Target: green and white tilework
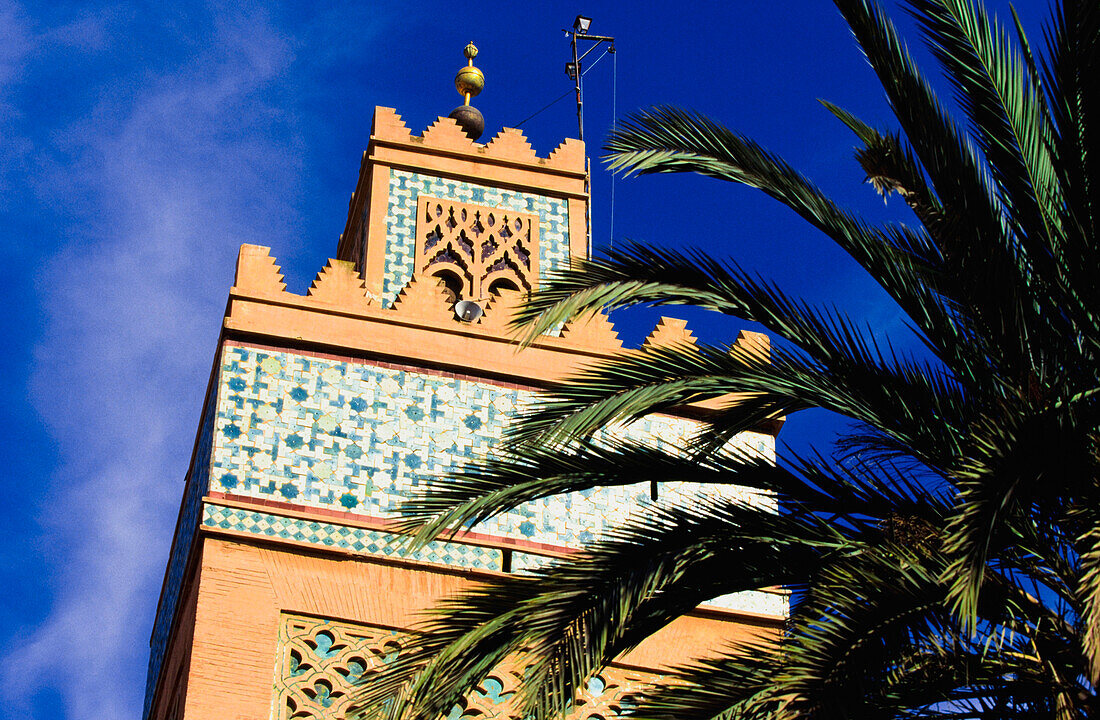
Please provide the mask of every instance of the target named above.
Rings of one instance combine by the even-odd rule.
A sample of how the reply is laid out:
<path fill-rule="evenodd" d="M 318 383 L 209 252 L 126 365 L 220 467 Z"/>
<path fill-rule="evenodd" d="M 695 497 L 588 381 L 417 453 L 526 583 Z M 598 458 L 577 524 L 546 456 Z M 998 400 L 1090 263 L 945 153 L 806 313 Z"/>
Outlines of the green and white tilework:
<path fill-rule="evenodd" d="M 502 552 L 498 549 L 458 543 L 432 542 L 415 551 L 408 551 L 406 539 L 395 534 L 344 525 L 296 518 L 209 503 L 204 503 L 202 526 L 213 529 L 227 529 L 266 537 L 292 540 L 346 550 L 489 570 L 501 570 Z"/>
<path fill-rule="evenodd" d="M 567 200 L 537 194 L 498 188 L 393 169 L 390 173 L 386 239 L 385 268 L 383 275 L 382 303 L 388 307 L 412 277 L 415 259 L 415 232 L 417 205 L 420 194 L 535 214 L 539 217 L 539 268 L 541 276 L 566 265 L 569 257 L 569 226 Z M 363 217 L 364 227 L 369 218 Z"/>
<path fill-rule="evenodd" d="M 786 615 L 789 609 L 789 600 L 786 594 L 760 591 L 743 591 L 714 598 L 701 605 L 725 609 L 744 611 L 773 616 Z M 513 553 L 511 560 L 511 572 L 524 573 L 543 567 L 555 561 L 548 557 L 526 553 Z"/>
<path fill-rule="evenodd" d="M 503 561 L 501 549 L 460 543 L 433 541 L 414 551 L 409 551 L 405 537 L 386 532 L 348 526 L 340 523 L 295 518 L 249 509 L 229 507 L 215 503 L 203 503 L 202 525 L 207 528 L 230 530 L 270 538 L 279 538 L 357 552 L 486 570 L 501 570 Z M 704 605 L 775 615 L 787 612 L 787 598 L 780 594 L 753 591 L 730 594 L 709 601 Z M 513 572 L 529 572 L 553 562 L 550 557 L 520 552 L 511 552 L 511 568 Z"/>
<path fill-rule="evenodd" d="M 420 489 L 425 480 L 459 468 L 469 459 L 483 454 L 499 442 L 506 424 L 532 396 L 528 392 L 482 382 L 344 361 L 227 345 L 219 375 L 218 413 L 215 422 L 211 490 L 242 496 L 379 517 L 395 517 L 401 502 Z M 596 489 L 543 499 L 487 521 L 475 528 L 480 532 L 557 545 L 576 546 L 597 538 L 608 528 L 643 510 L 650 502 L 648 484 Z M 657 415 L 634 423 L 628 430 L 683 448 L 693 428 L 691 421 Z M 763 456 L 772 457 L 772 438 L 747 432 L 737 441 Z M 700 488 L 662 485 L 662 502 L 691 502 Z M 753 502 L 768 501 L 741 488 L 724 486 L 707 491 Z"/>

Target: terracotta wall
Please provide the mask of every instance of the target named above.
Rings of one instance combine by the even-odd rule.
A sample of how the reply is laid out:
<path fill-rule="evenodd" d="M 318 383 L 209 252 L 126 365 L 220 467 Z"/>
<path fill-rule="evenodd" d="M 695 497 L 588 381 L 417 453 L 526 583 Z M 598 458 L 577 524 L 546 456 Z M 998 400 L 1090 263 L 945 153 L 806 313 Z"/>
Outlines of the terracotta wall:
<path fill-rule="evenodd" d="M 420 563 L 388 562 L 373 558 L 356 559 L 262 544 L 244 543 L 208 535 L 202 539 L 199 573 L 189 589 L 185 613 L 166 662 L 166 679 L 180 675 L 179 691 L 185 695 L 182 717 L 192 720 L 263 720 L 280 716 L 280 707 L 273 707 L 273 691 L 278 682 L 280 626 L 286 614 L 311 616 L 402 631 L 414 626 L 421 612 L 445 595 L 459 591 L 486 573 Z M 639 678 L 695 656 L 699 649 L 779 631 L 776 619 L 754 619 L 729 613 L 707 612 L 681 618 L 645 642 L 610 673 L 611 678 Z M 162 693 L 150 717 L 172 720 L 174 693 Z"/>

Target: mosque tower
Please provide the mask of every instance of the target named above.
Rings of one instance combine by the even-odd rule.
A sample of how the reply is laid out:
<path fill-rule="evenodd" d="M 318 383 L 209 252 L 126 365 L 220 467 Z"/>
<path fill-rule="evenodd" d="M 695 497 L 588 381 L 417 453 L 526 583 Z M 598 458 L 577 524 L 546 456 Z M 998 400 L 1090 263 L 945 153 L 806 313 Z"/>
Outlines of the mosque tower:
<path fill-rule="evenodd" d="M 519 130 L 505 129 L 479 145 L 485 118 L 469 103 L 485 83 L 471 43 L 455 83 L 465 103 L 414 136 L 393 109 L 378 107 L 336 257 L 323 266 L 305 295 L 288 293 L 270 249 L 246 244 L 240 251 L 188 472 L 151 638 L 144 717 L 159 720 L 286 720 L 290 718 L 340 718 L 351 702 L 351 687 L 386 662 L 426 607 L 482 578 L 524 571 L 562 556 L 652 503 L 648 484 L 545 499 L 494 519 L 455 539 L 407 553 L 391 530 L 399 504 L 426 479 L 454 469 L 497 444 L 511 417 L 539 388 L 624 350 L 605 315 L 570 323 L 519 351 L 507 327 L 512 310 L 552 271 L 588 254 L 585 147 L 568 138 L 546 157 L 538 157 Z M 723 641 L 779 631 L 787 602 L 780 590 L 718 598 L 666 627 L 587 685 L 570 717 L 613 719 L 636 684 Z M 522 667 L 495 671 L 451 718 L 461 720 L 483 713 L 508 717 L 505 700 L 521 679 Z M 686 412 L 645 417 L 629 429 L 683 446 L 695 422 Z M 693 341 L 683 322 L 663 318 L 645 342 L 651 345 Z M 774 429 L 764 428 L 736 438 L 744 448 L 774 458 Z M 697 488 L 659 487 L 659 502 L 688 502 Z M 767 353 L 766 337 L 744 332 L 737 341 Z"/>

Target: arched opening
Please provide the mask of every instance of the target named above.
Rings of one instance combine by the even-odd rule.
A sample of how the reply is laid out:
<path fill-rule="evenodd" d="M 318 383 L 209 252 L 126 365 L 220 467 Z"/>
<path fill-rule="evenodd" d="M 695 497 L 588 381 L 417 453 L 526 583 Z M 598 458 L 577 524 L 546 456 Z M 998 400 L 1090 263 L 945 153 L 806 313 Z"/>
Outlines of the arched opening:
<path fill-rule="evenodd" d="M 458 302 L 461 298 L 464 284 L 461 278 L 455 272 L 448 270 L 441 270 L 433 275 L 442 282 L 445 293 L 450 304 Z"/>
<path fill-rule="evenodd" d="M 519 291 L 519 287 L 511 279 L 502 277 L 492 281 L 489 287 L 489 294 L 496 295 L 506 291 Z"/>

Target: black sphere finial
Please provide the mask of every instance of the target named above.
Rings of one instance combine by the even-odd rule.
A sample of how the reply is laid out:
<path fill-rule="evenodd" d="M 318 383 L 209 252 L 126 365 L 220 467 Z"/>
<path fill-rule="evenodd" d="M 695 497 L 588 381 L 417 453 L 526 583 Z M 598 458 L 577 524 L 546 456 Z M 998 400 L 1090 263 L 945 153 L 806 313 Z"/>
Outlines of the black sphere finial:
<path fill-rule="evenodd" d="M 470 139 L 475 141 L 483 134 L 485 127 L 485 119 L 481 112 L 476 108 L 470 105 L 460 105 L 450 112 L 449 117 L 456 120 L 458 124 Z"/>

